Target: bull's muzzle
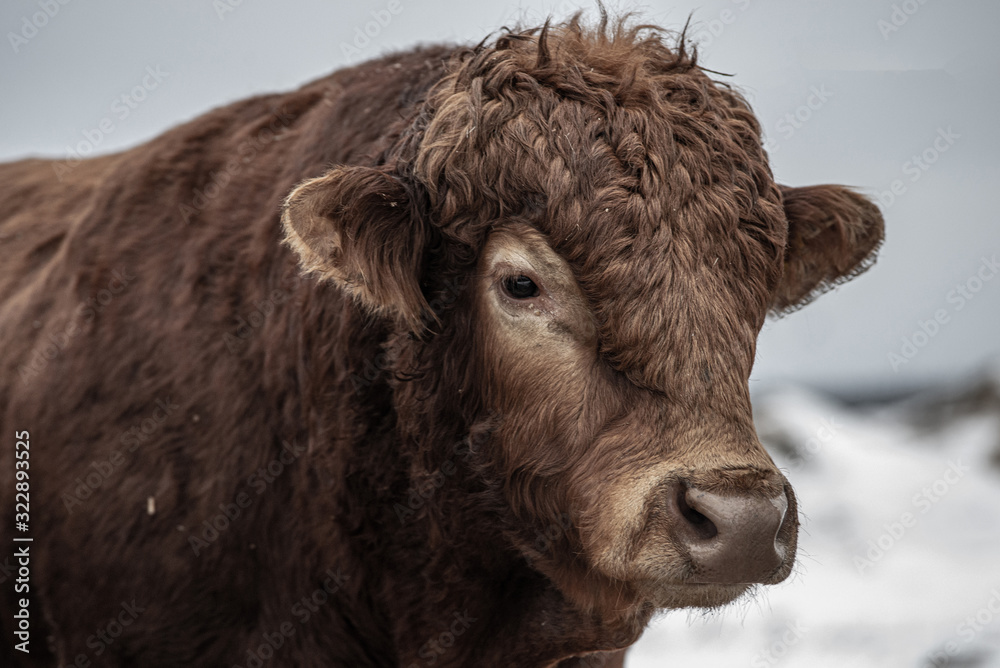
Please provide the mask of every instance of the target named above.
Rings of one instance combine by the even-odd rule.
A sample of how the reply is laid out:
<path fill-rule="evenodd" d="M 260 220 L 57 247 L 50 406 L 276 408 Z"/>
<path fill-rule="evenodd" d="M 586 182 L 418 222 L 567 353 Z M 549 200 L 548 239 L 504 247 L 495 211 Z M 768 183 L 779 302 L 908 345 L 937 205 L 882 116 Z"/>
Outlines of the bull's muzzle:
<path fill-rule="evenodd" d="M 673 541 L 690 557 L 690 583 L 723 584 L 772 583 L 788 557 L 789 534 L 794 532 L 794 511 L 789 513 L 789 498 L 785 491 L 771 498 L 750 495 L 744 492 L 716 493 L 679 483 L 672 491 L 668 509 Z"/>

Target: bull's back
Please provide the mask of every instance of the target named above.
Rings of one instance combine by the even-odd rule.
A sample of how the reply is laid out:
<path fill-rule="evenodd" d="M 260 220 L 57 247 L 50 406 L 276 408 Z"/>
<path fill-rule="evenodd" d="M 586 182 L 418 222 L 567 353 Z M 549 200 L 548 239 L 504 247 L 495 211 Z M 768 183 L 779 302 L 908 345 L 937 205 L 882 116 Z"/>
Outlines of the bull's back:
<path fill-rule="evenodd" d="M 51 160 L 29 159 L 0 165 L 0 311 L 0 332 L 4 331 L 4 324 L 11 324 L 13 303 L 41 274 L 58 264 L 58 252 L 72 227 L 82 219 L 96 192 L 115 163 L 117 156 L 105 156 L 75 164 L 60 180 L 57 176 L 61 164 Z M 8 340 L 0 334 L 0 340 Z"/>

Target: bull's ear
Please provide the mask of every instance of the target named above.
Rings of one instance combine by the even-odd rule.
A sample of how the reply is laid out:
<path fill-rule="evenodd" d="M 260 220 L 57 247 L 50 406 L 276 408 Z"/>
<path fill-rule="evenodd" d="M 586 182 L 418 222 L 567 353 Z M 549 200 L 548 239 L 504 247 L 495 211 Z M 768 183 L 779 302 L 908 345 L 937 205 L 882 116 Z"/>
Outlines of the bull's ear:
<path fill-rule="evenodd" d="M 375 168 L 350 166 L 335 168 L 323 175 L 298 185 L 285 200 L 282 217 L 286 243 L 299 255 L 303 269 L 340 285 L 369 311 L 391 317 L 411 331 L 418 332 L 422 329 L 422 315 L 430 310 L 419 286 L 426 233 L 423 223 L 416 217 L 406 188 L 396 176 Z"/>
<path fill-rule="evenodd" d="M 772 302 L 772 310 L 779 313 L 801 307 L 827 290 L 863 272 L 873 264 L 884 234 L 883 218 L 877 206 L 863 196 L 843 186 L 833 185 L 816 185 L 805 187 L 780 186 L 784 209 L 788 222 L 788 233 L 783 275 Z"/>

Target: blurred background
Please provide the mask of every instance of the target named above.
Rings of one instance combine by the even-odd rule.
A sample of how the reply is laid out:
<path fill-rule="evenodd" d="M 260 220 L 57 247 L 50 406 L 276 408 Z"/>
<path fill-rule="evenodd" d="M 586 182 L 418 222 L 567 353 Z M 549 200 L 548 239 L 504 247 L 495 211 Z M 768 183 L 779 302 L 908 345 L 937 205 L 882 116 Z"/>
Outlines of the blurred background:
<path fill-rule="evenodd" d="M 634 9 L 642 21 L 678 29 L 690 18 L 702 66 L 727 74 L 750 101 L 763 125 L 776 179 L 791 185 L 831 182 L 853 185 L 877 200 L 886 218 L 887 239 L 875 268 L 795 314 L 769 322 L 762 334 L 751 384 L 760 435 L 797 490 L 804 524 L 799 569 L 789 581 L 723 611 L 665 614 L 630 653 L 629 667 L 662 666 L 697 660 L 701 666 L 1000 666 L 1000 226 L 991 207 L 999 178 L 1000 4 L 989 0 L 844 0 L 833 2 L 778 0 L 663 1 L 607 4 L 613 13 Z M 213 107 L 256 93 L 290 89 L 340 67 L 423 42 L 475 42 L 502 26 L 565 17 L 580 7 L 596 15 L 593 3 L 434 0 L 297 0 L 279 3 L 254 0 L 6 0 L 0 7 L 4 44 L 0 46 L 0 161 L 34 155 L 65 159 L 128 148 Z"/>

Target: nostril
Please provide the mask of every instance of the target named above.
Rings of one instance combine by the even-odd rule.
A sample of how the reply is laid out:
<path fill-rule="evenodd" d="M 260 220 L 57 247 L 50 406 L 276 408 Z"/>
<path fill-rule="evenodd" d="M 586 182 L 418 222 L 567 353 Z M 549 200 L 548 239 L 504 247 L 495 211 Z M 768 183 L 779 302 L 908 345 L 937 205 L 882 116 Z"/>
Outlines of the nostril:
<path fill-rule="evenodd" d="M 714 523 L 707 517 L 691 506 L 687 498 L 690 491 L 682 486 L 677 493 L 676 503 L 681 516 L 685 519 L 689 527 L 693 530 L 696 537 L 705 540 L 710 540 L 718 535 L 718 529 Z"/>

